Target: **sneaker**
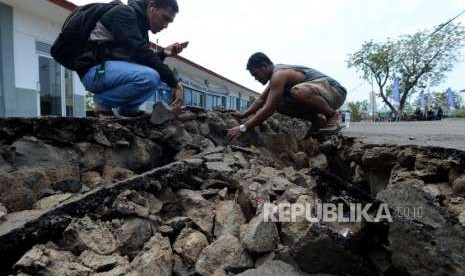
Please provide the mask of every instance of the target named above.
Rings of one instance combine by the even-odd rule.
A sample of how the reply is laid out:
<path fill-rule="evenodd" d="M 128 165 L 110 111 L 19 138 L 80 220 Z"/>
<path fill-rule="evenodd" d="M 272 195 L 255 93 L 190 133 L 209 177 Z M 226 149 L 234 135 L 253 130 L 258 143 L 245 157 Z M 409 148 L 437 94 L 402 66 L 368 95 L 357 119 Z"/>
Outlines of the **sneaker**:
<path fill-rule="evenodd" d="M 313 123 L 312 121 L 312 126 L 308 131 L 305 136 L 304 139 L 305 140 L 311 137 L 317 137 L 335 135 L 339 133 L 345 126 L 346 125 L 343 125 L 337 113 L 335 115 L 328 119 L 322 114 L 318 114 L 318 118 Z"/>
<path fill-rule="evenodd" d="M 319 129 L 319 132 L 329 132 L 340 131 L 343 127 L 344 129 L 344 125 L 342 122 L 341 118 L 337 112 L 334 115 L 326 120 L 327 121 L 325 125 Z"/>

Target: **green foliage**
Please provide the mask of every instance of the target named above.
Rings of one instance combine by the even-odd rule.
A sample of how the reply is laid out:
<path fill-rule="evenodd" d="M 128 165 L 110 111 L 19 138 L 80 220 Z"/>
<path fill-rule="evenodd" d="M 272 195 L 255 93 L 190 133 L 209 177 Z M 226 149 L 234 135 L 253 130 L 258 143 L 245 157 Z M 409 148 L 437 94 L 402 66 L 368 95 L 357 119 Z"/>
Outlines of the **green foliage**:
<path fill-rule="evenodd" d="M 409 113 L 413 113 L 415 111 L 415 107 L 414 106 L 411 102 L 407 101 L 406 101 L 404 105 L 404 107 L 403 111 Z"/>
<path fill-rule="evenodd" d="M 465 118 L 465 108 L 461 108 L 461 109 L 456 110 L 455 115 L 456 117 L 461 118 Z"/>
<path fill-rule="evenodd" d="M 465 108 L 462 108 L 458 109 L 454 111 L 448 113 L 448 117 L 457 118 L 465 118 Z"/>
<path fill-rule="evenodd" d="M 350 111 L 351 115 L 351 121 L 358 122 L 367 117 L 368 115 L 368 105 L 369 107 L 368 101 L 365 100 L 363 101 L 348 102 L 348 107 Z"/>
<path fill-rule="evenodd" d="M 93 99 L 93 95 L 92 93 L 87 91 L 85 97 L 85 99 L 86 111 L 90 111 L 94 110 L 95 106 L 94 100 Z"/>
<path fill-rule="evenodd" d="M 409 95 L 428 85 L 433 86 L 443 81 L 447 72 L 452 70 L 454 64 L 461 59 L 460 50 L 465 44 L 465 28 L 459 24 L 456 25 L 452 24 L 447 25 L 437 32 L 430 30 L 419 31 L 411 35 L 404 35 L 394 40 L 389 39 L 383 43 L 378 43 L 371 41 L 363 43 L 360 50 L 350 55 L 347 63 L 349 68 L 354 68 L 361 74 L 361 78 L 377 85 L 378 94 L 384 101 L 391 111 L 395 112 L 396 110 L 392 104 L 390 98 L 392 82 L 396 76 L 401 78 L 400 85 L 400 92 L 401 98 L 399 110 L 403 111 Z"/>

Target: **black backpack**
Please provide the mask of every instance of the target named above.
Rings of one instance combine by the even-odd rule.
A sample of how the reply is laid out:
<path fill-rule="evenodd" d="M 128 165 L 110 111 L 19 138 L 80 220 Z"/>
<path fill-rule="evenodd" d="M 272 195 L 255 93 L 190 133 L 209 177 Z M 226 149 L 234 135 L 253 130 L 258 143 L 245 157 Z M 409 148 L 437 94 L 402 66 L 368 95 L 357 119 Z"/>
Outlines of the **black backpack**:
<path fill-rule="evenodd" d="M 55 41 L 51 49 L 51 55 L 58 63 L 71 70 L 76 71 L 76 66 L 75 61 L 84 51 L 91 33 L 102 16 L 111 9 L 119 5 L 124 4 L 119 0 L 115 0 L 109 3 L 95 3 L 89 4 L 79 7 L 72 12 L 64 22 L 61 32 Z"/>

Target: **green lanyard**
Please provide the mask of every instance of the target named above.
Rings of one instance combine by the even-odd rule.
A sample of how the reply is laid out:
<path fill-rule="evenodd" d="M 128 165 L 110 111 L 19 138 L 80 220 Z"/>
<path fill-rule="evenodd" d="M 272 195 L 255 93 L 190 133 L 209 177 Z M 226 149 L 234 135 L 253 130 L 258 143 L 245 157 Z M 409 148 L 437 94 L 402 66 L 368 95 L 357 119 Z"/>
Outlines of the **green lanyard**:
<path fill-rule="evenodd" d="M 105 75 L 105 62 L 103 62 L 98 68 L 96 71 L 96 75 L 99 77 L 101 77 Z"/>

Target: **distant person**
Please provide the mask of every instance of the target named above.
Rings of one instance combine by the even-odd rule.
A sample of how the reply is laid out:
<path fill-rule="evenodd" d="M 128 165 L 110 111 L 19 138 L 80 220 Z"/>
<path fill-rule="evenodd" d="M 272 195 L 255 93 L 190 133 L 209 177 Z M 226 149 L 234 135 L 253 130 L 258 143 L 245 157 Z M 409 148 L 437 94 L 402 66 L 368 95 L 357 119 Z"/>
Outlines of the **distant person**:
<path fill-rule="evenodd" d="M 437 114 L 437 120 L 442 120 L 443 116 L 443 109 L 440 107 L 438 107 Z"/>
<path fill-rule="evenodd" d="M 113 115 L 112 109 L 117 107 L 119 115 L 127 117 L 139 116 L 145 113 L 138 109 L 144 102 L 154 96 L 155 92 L 162 82 L 166 83 L 170 88 L 174 89 L 174 95 L 171 105 L 175 109 L 180 108 L 182 101 L 183 89 L 168 66 L 163 62 L 166 56 L 173 56 L 179 54 L 188 43 L 176 43 L 156 52 L 150 46 L 148 30 L 155 34 L 166 28 L 174 19 L 179 10 L 176 0 L 129 0 L 128 5 L 117 3 L 102 15 L 90 34 L 87 45 L 76 61 L 77 71 L 85 88 L 94 94 L 95 109 L 96 115 Z"/>
<path fill-rule="evenodd" d="M 392 112 L 392 110 L 389 114 L 389 122 L 393 122 L 396 121 L 396 117 L 397 117 L 395 112 Z"/>
<path fill-rule="evenodd" d="M 435 114 L 432 106 L 427 110 L 426 115 L 427 120 L 434 120 L 435 116 Z"/>
<path fill-rule="evenodd" d="M 248 110 L 242 113 L 238 112 L 232 114 L 240 118 L 247 118 L 246 122 L 237 127 L 228 130 L 228 137 L 233 138 L 237 137 L 242 133 L 259 125 L 276 112 L 286 115 L 311 121 L 312 125 L 309 133 L 332 134 L 336 133 L 343 127 L 342 123 L 338 121 L 338 115 L 337 111 L 343 104 L 346 98 L 347 91 L 339 82 L 316 70 L 311 68 L 300 66 L 279 64 L 275 64 L 263 53 L 259 52 L 252 55 L 249 59 L 246 68 L 255 79 L 267 87 L 261 95 L 252 105 Z"/>
<path fill-rule="evenodd" d="M 414 113 L 414 119 L 417 120 L 422 120 L 422 113 L 420 109 L 421 108 L 417 108 Z"/>
<path fill-rule="evenodd" d="M 394 118 L 393 116 L 394 122 L 399 122 L 401 119 L 401 112 L 399 111 L 395 111 L 393 114 Z"/>

